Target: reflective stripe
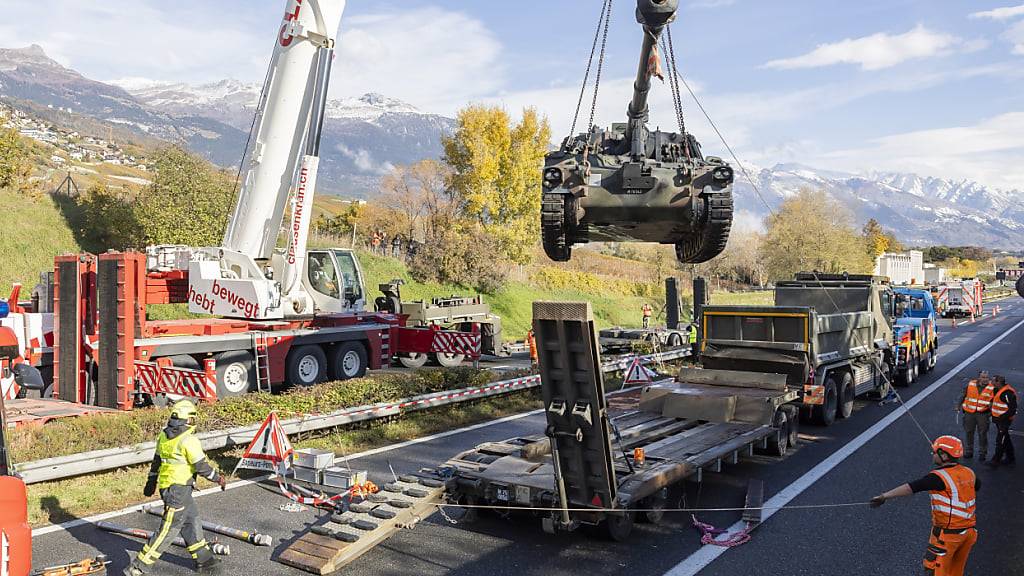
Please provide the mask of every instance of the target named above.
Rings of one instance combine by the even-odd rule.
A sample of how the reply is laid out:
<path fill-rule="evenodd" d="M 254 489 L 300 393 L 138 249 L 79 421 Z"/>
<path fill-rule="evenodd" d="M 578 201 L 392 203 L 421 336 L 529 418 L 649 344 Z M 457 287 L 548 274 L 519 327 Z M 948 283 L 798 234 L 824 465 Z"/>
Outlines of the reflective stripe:
<path fill-rule="evenodd" d="M 167 536 L 172 524 L 175 513 L 184 510 L 184 508 L 177 509 L 167 506 L 165 510 L 164 520 L 159 533 L 150 546 L 149 550 L 145 550 L 139 555 L 139 559 L 145 563 L 152 564 L 159 556 L 158 549 Z"/>
<path fill-rule="evenodd" d="M 188 552 L 193 552 L 207 546 L 207 543 L 205 539 L 198 542 L 187 548 Z"/>
<path fill-rule="evenodd" d="M 955 505 L 962 508 L 969 508 L 975 505 L 975 499 L 965 503 L 953 503 L 947 498 L 939 494 L 931 494 L 930 496 L 932 500 L 948 505 Z"/>
<path fill-rule="evenodd" d="M 975 516 L 973 513 L 965 512 L 955 508 L 951 508 L 946 506 L 937 506 L 933 505 L 932 508 L 934 510 L 946 513 L 959 517 L 967 519 L 971 519 Z"/>
<path fill-rule="evenodd" d="M 1015 390 L 1008 384 L 1000 389 L 995 395 L 995 397 L 992 403 L 992 414 L 997 417 L 1001 416 L 1009 411 L 1009 405 L 1001 400 L 1004 393 L 1009 392 L 1015 394 Z"/>
<path fill-rule="evenodd" d="M 994 385 L 990 383 L 986 384 L 984 388 L 980 390 L 978 388 L 978 381 L 972 380 L 967 386 L 965 393 L 965 398 L 962 406 L 965 411 L 971 413 L 988 411 L 993 400 L 995 389 Z"/>

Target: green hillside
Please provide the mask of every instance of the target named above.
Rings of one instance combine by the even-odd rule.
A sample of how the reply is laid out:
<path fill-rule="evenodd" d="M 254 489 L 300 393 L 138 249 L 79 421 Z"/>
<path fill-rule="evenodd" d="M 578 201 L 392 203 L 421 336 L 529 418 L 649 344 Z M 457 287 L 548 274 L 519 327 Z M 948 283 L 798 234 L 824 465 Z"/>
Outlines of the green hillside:
<path fill-rule="evenodd" d="M 613 325 L 630 326 L 639 326 L 641 318 L 640 310 L 644 302 L 650 302 L 657 312 L 661 309 L 661 296 L 647 298 L 623 295 L 622 280 L 608 280 L 610 290 L 602 290 L 599 286 L 586 289 L 554 289 L 542 288 L 535 283 L 510 281 L 494 294 L 484 294 L 484 299 L 501 318 L 505 339 L 523 339 L 530 326 L 532 315 L 532 302 L 538 300 L 586 300 L 592 303 L 596 321 L 600 328 Z M 450 295 L 473 295 L 472 291 L 464 288 L 432 283 L 420 283 L 413 280 L 403 263 L 395 259 L 377 256 L 361 250 L 358 255 L 365 277 L 366 287 L 371 297 L 377 296 L 377 285 L 398 278 L 403 279 L 402 294 L 403 300 L 417 300 Z M 600 279 L 591 275 L 590 280 L 600 283 Z"/>
<path fill-rule="evenodd" d="M 2 231 L 0 235 L 0 298 L 6 298 L 14 282 L 23 283 L 22 298 L 27 299 L 38 280 L 39 271 L 52 270 L 54 256 L 64 253 L 74 253 L 80 250 L 73 231 L 54 200 L 49 195 L 41 195 L 37 198 L 0 188 L 0 204 L 6 207 Z"/>

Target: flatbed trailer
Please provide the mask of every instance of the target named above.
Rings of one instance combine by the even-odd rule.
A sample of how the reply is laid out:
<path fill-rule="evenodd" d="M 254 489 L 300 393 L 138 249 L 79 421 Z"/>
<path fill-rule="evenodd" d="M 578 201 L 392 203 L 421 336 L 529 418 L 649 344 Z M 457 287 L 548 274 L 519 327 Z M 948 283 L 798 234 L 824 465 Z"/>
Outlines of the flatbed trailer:
<path fill-rule="evenodd" d="M 740 373 L 683 368 L 679 377 L 613 396 L 605 396 L 598 352 L 589 304 L 535 303 L 534 313 L 548 426 L 544 433 L 483 444 L 459 454 L 437 468 L 421 470 L 449 482 L 448 499 L 462 504 L 492 506 L 512 511 L 519 508 L 541 517 L 545 531 L 572 530 L 582 524 L 603 525 L 616 541 L 628 537 L 635 514 L 631 510 L 655 510 L 665 507 L 670 487 L 692 477 L 701 481 L 704 471 L 720 471 L 723 464 L 735 462 L 759 448 L 782 456 L 797 437 L 797 391 L 786 386 L 784 375 Z M 661 519 L 658 512 L 644 512 L 650 521 Z"/>

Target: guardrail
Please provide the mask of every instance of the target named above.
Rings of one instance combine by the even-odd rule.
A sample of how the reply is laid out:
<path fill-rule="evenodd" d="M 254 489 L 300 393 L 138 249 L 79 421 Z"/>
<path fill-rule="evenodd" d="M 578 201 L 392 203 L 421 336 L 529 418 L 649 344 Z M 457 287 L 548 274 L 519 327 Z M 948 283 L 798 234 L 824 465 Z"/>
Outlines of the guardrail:
<path fill-rule="evenodd" d="M 281 421 L 286 433 L 292 434 L 326 429 L 395 416 L 404 413 L 480 399 L 536 387 L 541 383 L 539 375 L 531 375 L 484 385 L 427 394 L 401 400 L 343 409 L 329 414 L 307 416 Z M 156 442 L 147 442 L 130 446 L 93 451 L 23 463 L 16 467 L 26 484 L 57 480 L 151 462 Z M 198 434 L 204 450 L 216 450 L 248 444 L 260 428 L 258 424 Z M 643 363 L 662 362 L 689 357 L 690 351 L 686 349 L 679 349 L 639 357 Z M 633 360 L 632 356 L 601 364 L 603 372 L 612 372 L 627 369 Z"/>

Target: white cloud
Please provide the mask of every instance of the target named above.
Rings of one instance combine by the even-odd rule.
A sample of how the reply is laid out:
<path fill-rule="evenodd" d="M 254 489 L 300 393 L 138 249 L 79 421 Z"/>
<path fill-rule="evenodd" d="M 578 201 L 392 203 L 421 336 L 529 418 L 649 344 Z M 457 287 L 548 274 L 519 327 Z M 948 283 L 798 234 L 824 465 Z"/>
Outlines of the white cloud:
<path fill-rule="evenodd" d="M 1024 55 L 1024 19 L 1009 28 L 1002 36 L 1005 39 L 1009 41 L 1013 44 L 1013 53 L 1019 55 Z"/>
<path fill-rule="evenodd" d="M 969 17 L 972 19 L 981 19 L 1004 20 L 1010 19 L 1019 16 L 1024 16 L 1024 4 L 1016 6 L 1004 7 L 991 10 L 972 13 Z"/>
<path fill-rule="evenodd" d="M 1024 191 L 1024 140 L 1019 137 L 1024 131 L 1024 112 L 1008 112 L 970 125 L 924 130 L 892 135 L 873 140 L 863 147 L 837 151 L 822 155 L 821 160 L 830 167 L 860 172 L 875 171 L 915 172 L 948 178 L 974 180 L 993 186 Z"/>
<path fill-rule="evenodd" d="M 362 148 L 353 150 L 343 144 L 339 144 L 336 149 L 344 156 L 352 161 L 358 170 L 362 172 L 380 176 L 391 173 L 395 167 L 391 162 L 383 162 L 376 160 L 368 150 Z"/>
<path fill-rule="evenodd" d="M 932 31 L 920 25 L 905 33 L 896 35 L 881 33 L 854 39 L 847 39 L 834 43 L 818 45 L 813 51 L 800 56 L 769 61 L 765 66 L 769 68 L 782 69 L 814 68 L 842 64 L 856 64 L 865 70 L 877 70 L 891 67 L 909 60 L 918 59 L 947 54 L 957 47 L 965 47 L 966 43 L 961 39 L 950 34 Z M 972 43 L 968 48 L 977 48 L 976 44 Z"/>
<path fill-rule="evenodd" d="M 503 83 L 502 45 L 482 22 L 462 13 L 433 8 L 411 9 L 350 18 L 343 21 L 338 55 L 332 82 L 332 93 L 349 95 L 377 92 L 409 102 L 424 110 L 451 115 L 468 102 L 496 92 Z"/>

